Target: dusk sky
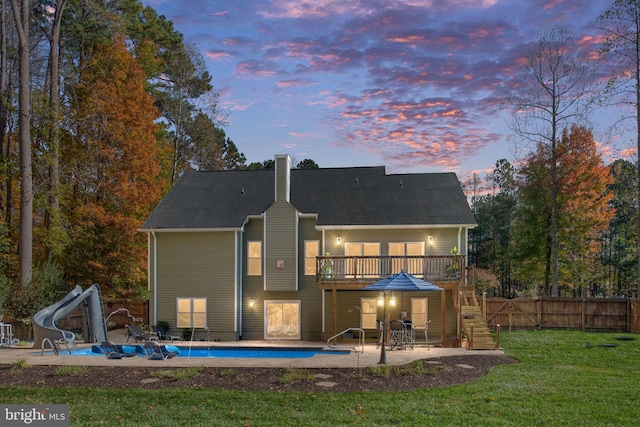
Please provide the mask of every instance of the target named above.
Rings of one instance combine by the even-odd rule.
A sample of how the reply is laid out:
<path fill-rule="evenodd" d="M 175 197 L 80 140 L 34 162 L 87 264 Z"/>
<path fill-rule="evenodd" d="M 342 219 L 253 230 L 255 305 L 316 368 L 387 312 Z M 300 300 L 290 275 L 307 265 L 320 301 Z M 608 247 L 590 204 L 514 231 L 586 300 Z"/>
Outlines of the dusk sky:
<path fill-rule="evenodd" d="M 462 181 L 474 172 L 484 175 L 492 169 L 496 161 L 504 157 L 513 162 L 515 145 L 509 142 L 508 111 L 501 108 L 501 98 L 545 24 L 560 23 L 568 26 L 582 44 L 594 42 L 592 23 L 614 0 L 214 0 L 143 0 L 175 23 L 175 28 L 200 49 L 213 77 L 214 89 L 220 93 L 220 106 L 230 114 L 225 131 L 247 158 L 247 163 L 273 159 L 274 154 L 290 154 L 295 163 L 309 157 L 323 167 L 386 166 L 389 173 L 456 172 Z M 633 143 L 606 132 L 607 118 L 620 112 L 597 113 L 592 121 L 597 139 L 611 158 L 622 156 Z"/>

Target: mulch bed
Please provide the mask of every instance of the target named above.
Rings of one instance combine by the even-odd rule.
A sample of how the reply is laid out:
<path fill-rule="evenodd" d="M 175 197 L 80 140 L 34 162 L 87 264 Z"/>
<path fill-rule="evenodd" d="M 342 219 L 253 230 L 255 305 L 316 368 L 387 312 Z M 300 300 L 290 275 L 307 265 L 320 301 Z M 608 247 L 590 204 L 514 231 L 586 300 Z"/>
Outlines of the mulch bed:
<path fill-rule="evenodd" d="M 421 365 L 429 371 L 425 373 L 416 373 L 416 369 L 388 366 L 388 369 L 342 368 L 304 369 L 314 375 L 313 379 L 303 379 L 285 380 L 290 370 L 279 368 L 217 368 L 205 367 L 197 376 L 178 380 L 167 376 L 158 376 L 159 371 L 179 370 L 182 368 L 166 368 L 160 365 L 151 367 L 91 366 L 82 372 L 64 375 L 53 375 L 57 366 L 43 366 L 35 365 L 20 370 L 9 365 L 0 365 L 0 386 L 57 387 L 100 387 L 154 389 L 175 388 L 197 388 L 254 391 L 285 391 L 308 392 L 326 391 L 330 392 L 385 391 L 399 392 L 432 387 L 442 387 L 465 383 L 484 377 L 493 366 L 516 363 L 515 360 L 504 356 L 486 355 L 471 355 L 467 356 L 452 356 L 423 360 Z"/>

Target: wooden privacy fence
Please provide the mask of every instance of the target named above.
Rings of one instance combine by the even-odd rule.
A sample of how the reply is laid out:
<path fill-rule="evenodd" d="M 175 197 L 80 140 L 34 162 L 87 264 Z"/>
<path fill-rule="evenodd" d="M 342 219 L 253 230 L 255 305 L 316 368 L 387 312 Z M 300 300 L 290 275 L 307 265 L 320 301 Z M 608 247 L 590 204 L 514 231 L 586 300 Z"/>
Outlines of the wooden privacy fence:
<path fill-rule="evenodd" d="M 123 327 L 128 324 L 139 323 L 143 323 L 148 324 L 149 315 L 148 312 L 148 301 L 144 300 L 114 300 L 103 302 L 103 306 L 105 318 L 108 318 L 108 327 Z M 82 328 L 82 312 L 80 308 L 76 308 L 68 315 L 58 321 L 58 325 L 59 329 L 74 330 Z"/>
<path fill-rule="evenodd" d="M 108 326 L 111 328 L 116 327 L 121 328 L 128 324 L 137 323 L 143 323 L 148 324 L 149 315 L 148 312 L 148 301 L 144 300 L 113 300 L 103 302 L 105 318 L 109 317 Z M 58 326 L 60 329 L 67 330 L 79 331 L 83 326 L 82 312 L 80 308 L 76 308 L 71 313 L 58 320 Z M 5 315 L 5 318 L 0 320 L 12 324 L 13 333 L 15 337 L 27 341 L 32 339 L 32 335 L 31 326 L 22 323 Z"/>
<path fill-rule="evenodd" d="M 535 298 L 527 297 L 514 298 L 516 299 L 494 298 L 486 299 L 486 311 L 485 315 L 488 325 L 494 329 L 499 323 L 503 330 L 508 329 L 571 329 L 587 331 L 640 332 L 640 299 L 618 298 L 607 299 L 601 298 L 580 298 L 546 297 Z"/>

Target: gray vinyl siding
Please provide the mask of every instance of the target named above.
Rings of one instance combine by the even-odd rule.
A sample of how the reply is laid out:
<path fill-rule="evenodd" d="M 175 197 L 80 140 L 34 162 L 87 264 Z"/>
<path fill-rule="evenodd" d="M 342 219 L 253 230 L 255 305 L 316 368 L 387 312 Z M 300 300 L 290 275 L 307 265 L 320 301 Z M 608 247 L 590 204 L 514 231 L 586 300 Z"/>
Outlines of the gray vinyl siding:
<path fill-rule="evenodd" d="M 303 340 L 321 340 L 322 318 L 322 292 L 317 284 L 315 275 L 305 275 L 305 253 L 304 242 L 308 240 L 318 240 L 321 248 L 322 233 L 315 230 L 315 219 L 311 218 L 303 218 L 299 220 L 298 231 L 299 235 L 298 242 L 298 254 L 299 288 L 298 297 L 301 301 L 301 332 Z"/>
<path fill-rule="evenodd" d="M 441 340 L 441 298 L 446 297 L 445 337 L 451 336 L 455 337 L 457 320 L 450 293 L 438 292 L 399 292 L 395 294 L 397 300 L 396 307 L 388 307 L 387 321 L 401 318 L 401 311 L 406 311 L 409 319 L 411 318 L 411 298 L 420 297 L 428 298 L 428 317 L 431 321 L 428 334 L 431 342 Z M 337 334 L 349 328 L 360 328 L 360 310 L 352 308 L 361 306 L 361 298 L 378 298 L 378 292 L 352 291 L 339 291 L 337 297 L 336 316 Z M 325 291 L 325 340 L 333 335 L 332 314 L 332 291 Z M 365 329 L 365 337 L 368 341 L 379 338 L 379 331 L 374 329 Z M 382 307 L 377 307 L 377 320 L 382 321 L 384 313 Z M 423 338 L 421 332 L 417 339 Z"/>
<path fill-rule="evenodd" d="M 297 225 L 298 219 L 297 212 L 293 206 L 286 202 L 276 202 L 267 210 L 266 216 L 264 251 L 264 259 L 265 289 L 269 291 L 297 291 L 297 242 Z M 278 261 L 284 261 L 284 267 L 278 267 Z"/>
<path fill-rule="evenodd" d="M 156 266 L 155 257 L 155 236 L 151 233 L 147 234 L 148 249 L 147 253 L 148 259 L 148 269 L 147 274 L 148 280 L 149 302 L 149 322 L 155 324 L 156 315 L 155 308 L 155 297 L 154 293 L 155 275 L 155 264 Z"/>
<path fill-rule="evenodd" d="M 388 242 L 424 242 L 425 248 L 425 255 L 450 255 L 450 251 L 454 246 L 458 246 L 458 227 L 455 228 L 435 228 L 413 229 L 395 229 L 331 230 L 325 232 L 325 246 L 324 250 L 333 256 L 339 256 L 344 255 L 344 247 L 345 243 L 358 243 L 371 242 L 382 243 L 380 249 L 380 255 L 388 255 Z M 466 234 L 464 228 L 461 234 L 462 248 L 458 247 L 461 255 L 465 255 L 466 251 Z M 433 236 L 433 244 L 428 244 L 428 236 Z M 341 237 L 341 244 L 337 243 L 337 237 Z"/>
<path fill-rule="evenodd" d="M 275 161 L 275 192 L 276 190 L 275 199 L 276 202 L 290 202 L 290 160 L 288 156 L 276 156 Z"/>
<path fill-rule="evenodd" d="M 236 294 L 236 300 L 238 305 L 237 316 L 236 320 L 238 329 L 237 333 L 238 339 L 241 335 L 242 327 L 243 306 L 242 304 L 243 298 L 243 269 L 244 261 L 243 256 L 244 252 L 243 241 L 243 232 L 240 231 L 236 233 L 235 239 L 236 251 L 235 271 L 237 283 Z"/>
<path fill-rule="evenodd" d="M 301 340 L 321 340 L 322 308 L 321 292 L 316 282 L 315 276 L 304 276 L 304 240 L 316 240 L 321 241 L 322 233 L 315 230 L 315 220 L 311 218 L 300 219 L 299 225 L 297 268 L 300 275 L 298 279 L 299 289 L 292 291 L 264 291 L 263 276 L 246 276 L 246 267 L 243 267 L 243 291 L 242 306 L 243 314 L 242 323 L 243 327 L 242 334 L 243 339 L 264 339 L 264 300 L 287 300 L 300 301 L 301 319 Z M 246 252 L 246 241 L 261 241 L 264 235 L 264 220 L 251 218 L 246 226 L 243 238 Z M 250 307 L 250 301 L 254 299 L 254 306 Z M 296 244 L 290 246 L 295 249 Z M 290 264 L 289 268 L 295 267 Z"/>
<path fill-rule="evenodd" d="M 235 324 L 235 266 L 235 231 L 223 232 L 175 233 L 157 233 L 158 243 L 158 300 L 157 305 L 158 313 L 157 320 L 169 322 L 174 334 L 182 332 L 176 328 L 176 301 L 177 297 L 192 298 L 207 298 L 207 323 L 211 339 L 236 339 Z M 196 331 L 196 338 L 205 336 L 207 331 Z"/>
<path fill-rule="evenodd" d="M 263 241 L 264 237 L 264 220 L 259 218 L 251 218 L 245 226 L 243 236 L 243 256 L 242 279 L 243 283 L 242 298 L 242 335 L 243 339 L 263 339 L 264 337 L 264 276 L 247 276 L 247 241 Z M 250 301 L 254 299 L 254 306 L 250 307 Z M 264 258 L 262 269 L 264 273 Z"/>

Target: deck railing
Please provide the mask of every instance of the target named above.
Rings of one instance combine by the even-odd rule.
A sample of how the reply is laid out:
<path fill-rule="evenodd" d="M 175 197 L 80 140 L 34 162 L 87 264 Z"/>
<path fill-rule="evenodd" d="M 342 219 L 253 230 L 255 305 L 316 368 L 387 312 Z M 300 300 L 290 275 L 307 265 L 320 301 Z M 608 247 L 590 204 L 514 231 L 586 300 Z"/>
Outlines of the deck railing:
<path fill-rule="evenodd" d="M 352 281 L 365 282 L 378 280 L 403 271 L 407 273 L 426 280 L 437 281 L 459 281 L 463 278 L 460 273 L 465 271 L 466 257 L 459 255 L 425 256 L 324 256 L 316 258 L 317 262 L 316 268 L 317 283 L 329 283 L 339 281 Z"/>

